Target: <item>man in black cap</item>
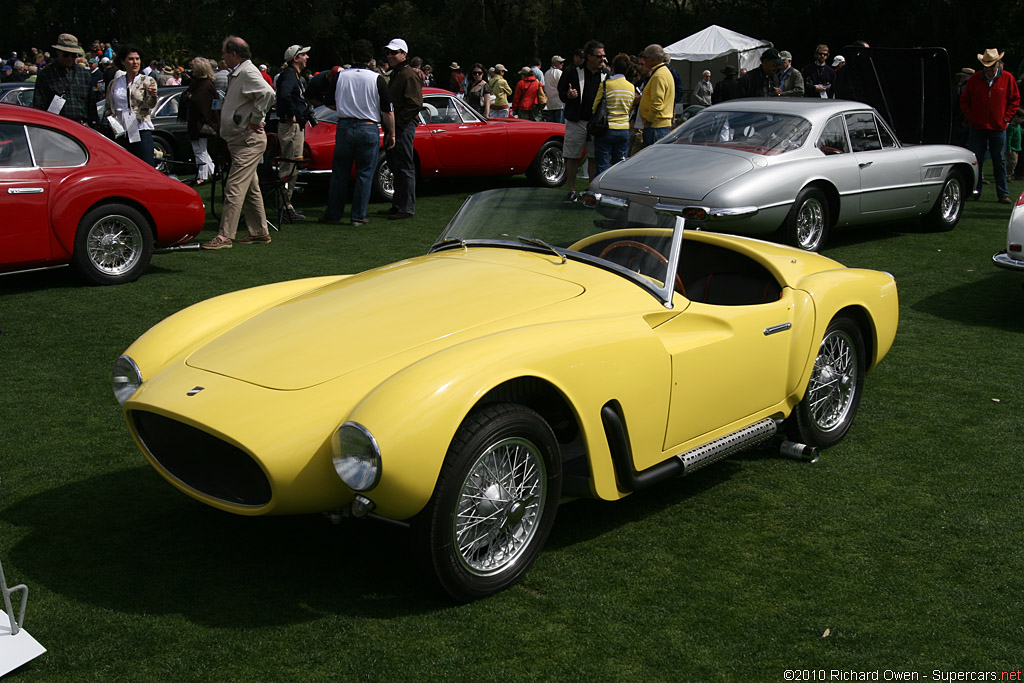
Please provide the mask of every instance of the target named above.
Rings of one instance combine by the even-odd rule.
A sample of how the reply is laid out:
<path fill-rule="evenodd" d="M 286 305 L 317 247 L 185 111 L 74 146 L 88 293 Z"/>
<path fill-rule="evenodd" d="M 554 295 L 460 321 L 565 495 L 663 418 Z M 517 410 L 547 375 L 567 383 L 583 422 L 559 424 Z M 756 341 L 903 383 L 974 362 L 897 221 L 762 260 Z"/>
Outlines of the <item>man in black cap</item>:
<path fill-rule="evenodd" d="M 56 60 L 38 74 L 32 107 L 52 112 L 86 125 L 95 125 L 98 120 L 96 93 L 88 67 L 76 64 L 76 58 L 84 56 L 84 52 L 80 46 L 76 37 L 67 33 L 61 33 L 53 47 L 56 52 Z"/>
<path fill-rule="evenodd" d="M 720 71 L 725 78 L 715 83 L 712 98 L 712 104 L 716 104 L 740 97 L 739 81 L 736 79 L 737 69 L 730 65 L 725 67 Z"/>
<path fill-rule="evenodd" d="M 784 63 L 778 50 L 770 48 L 761 53 L 761 66 L 746 73 L 739 81 L 740 97 L 766 97 L 771 95 L 773 91 L 772 78 L 781 68 Z"/>

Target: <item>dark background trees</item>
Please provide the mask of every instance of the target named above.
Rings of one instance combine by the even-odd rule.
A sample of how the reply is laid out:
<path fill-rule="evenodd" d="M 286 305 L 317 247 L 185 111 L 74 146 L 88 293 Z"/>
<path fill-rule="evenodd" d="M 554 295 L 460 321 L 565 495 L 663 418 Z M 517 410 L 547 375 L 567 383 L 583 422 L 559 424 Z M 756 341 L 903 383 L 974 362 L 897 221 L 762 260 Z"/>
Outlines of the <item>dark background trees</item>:
<path fill-rule="evenodd" d="M 22 3 L 8 13 L 1 48 L 22 51 L 34 46 L 47 50 L 61 31 L 72 32 L 83 42 L 127 40 L 138 44 L 151 56 L 181 62 L 195 54 L 219 57 L 220 40 L 229 33 L 245 36 L 254 50 L 254 60 L 278 67 L 285 47 L 295 42 L 313 46 L 310 66 L 316 70 L 344 61 L 348 43 L 364 36 L 381 47 L 392 37 L 406 38 L 412 52 L 434 65 L 439 76 L 446 79 L 448 62 L 506 64 L 513 72 L 537 55 L 546 66 L 551 54 L 567 55 L 592 37 L 604 41 L 610 55 L 620 51 L 635 52 L 653 41 L 666 45 L 714 23 L 751 36 L 771 40 L 778 48 L 790 50 L 798 67 L 810 61 L 814 45 L 825 41 L 836 55 L 842 47 L 859 38 L 886 47 L 939 46 L 948 48 L 952 67 L 977 66 L 976 54 L 989 46 L 1006 50 L 1008 68 L 1015 72 L 1024 54 L 1024 4 L 1018 1 L 982 8 L 967 0 L 933 0 L 836 2 L 813 0 L 800 4 L 763 0 L 499 0 L 305 0 L 287 3 L 246 3 L 223 0 L 191 0 L 175 3 L 145 3 L 134 0 L 108 0 L 100 4 L 57 0 L 47 3 Z"/>

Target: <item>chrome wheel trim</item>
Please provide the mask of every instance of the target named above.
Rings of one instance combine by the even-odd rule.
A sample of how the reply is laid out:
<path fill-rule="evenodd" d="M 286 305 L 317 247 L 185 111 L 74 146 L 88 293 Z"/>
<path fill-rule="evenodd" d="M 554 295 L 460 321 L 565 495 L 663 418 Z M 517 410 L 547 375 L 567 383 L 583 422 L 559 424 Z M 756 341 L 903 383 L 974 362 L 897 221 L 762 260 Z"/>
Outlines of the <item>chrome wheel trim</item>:
<path fill-rule="evenodd" d="M 951 223 L 958 216 L 963 199 L 961 186 L 959 182 L 955 177 L 948 180 L 943 188 L 940 202 L 941 220 L 945 223 Z"/>
<path fill-rule="evenodd" d="M 487 448 L 471 467 L 459 491 L 457 507 L 453 520 L 456 557 L 465 570 L 479 576 L 490 576 L 506 570 L 515 564 L 531 544 L 539 527 L 547 493 L 547 473 L 541 450 L 533 442 L 520 438 L 506 438 Z"/>
<path fill-rule="evenodd" d="M 388 162 L 386 160 L 381 162 L 379 169 L 379 187 L 383 193 L 390 197 L 394 195 L 394 176 L 390 169 Z"/>
<path fill-rule="evenodd" d="M 89 261 L 96 270 L 108 276 L 120 276 L 130 271 L 139 263 L 143 256 L 143 238 L 141 230 L 135 222 L 126 216 L 115 214 L 105 216 L 96 221 L 89 229 L 85 245 Z"/>
<path fill-rule="evenodd" d="M 800 247 L 806 250 L 813 250 L 819 244 L 825 228 L 824 207 L 819 199 L 812 197 L 807 199 L 800 205 L 797 217 L 797 240 Z"/>
<path fill-rule="evenodd" d="M 821 342 L 808 388 L 807 398 L 810 416 L 817 428 L 823 432 L 828 432 L 842 425 L 848 417 L 853 405 L 858 379 L 858 361 L 853 339 L 845 330 L 836 329 L 829 332 Z"/>
<path fill-rule="evenodd" d="M 540 166 L 541 175 L 544 180 L 549 183 L 560 183 L 565 173 L 565 160 L 562 154 L 562 150 L 555 146 L 552 146 L 545 150 L 542 156 Z"/>

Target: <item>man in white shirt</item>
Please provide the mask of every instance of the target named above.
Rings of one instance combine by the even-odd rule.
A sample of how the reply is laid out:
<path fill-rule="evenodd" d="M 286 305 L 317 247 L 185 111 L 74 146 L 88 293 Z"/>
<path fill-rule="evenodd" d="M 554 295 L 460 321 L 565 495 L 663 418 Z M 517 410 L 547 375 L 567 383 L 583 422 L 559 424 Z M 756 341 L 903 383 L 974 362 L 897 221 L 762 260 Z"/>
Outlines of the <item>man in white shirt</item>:
<path fill-rule="evenodd" d="M 548 101 L 543 111 L 544 121 L 556 123 L 564 123 L 564 104 L 558 95 L 558 85 L 562 72 L 562 66 L 565 60 L 560 55 L 554 55 L 551 61 L 551 67 L 543 76 L 542 81 Z"/>

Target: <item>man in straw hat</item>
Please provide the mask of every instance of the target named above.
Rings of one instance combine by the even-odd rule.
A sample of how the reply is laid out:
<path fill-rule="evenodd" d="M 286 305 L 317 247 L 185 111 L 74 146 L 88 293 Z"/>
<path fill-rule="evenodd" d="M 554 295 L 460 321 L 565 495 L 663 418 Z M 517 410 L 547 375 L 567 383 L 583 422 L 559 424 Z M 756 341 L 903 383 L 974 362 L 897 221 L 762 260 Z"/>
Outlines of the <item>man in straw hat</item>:
<path fill-rule="evenodd" d="M 1019 89 L 1013 77 L 1000 67 L 1004 53 L 995 48 L 990 48 L 977 56 L 984 69 L 969 77 L 960 98 L 960 106 L 968 125 L 968 147 L 977 157 L 979 168 L 977 191 L 979 197 L 982 189 L 982 175 L 981 170 L 987 151 L 991 155 L 998 203 L 1011 204 L 1004 158 L 1007 126 L 1018 110 L 1020 103 Z"/>
<path fill-rule="evenodd" d="M 87 126 L 98 122 L 96 93 L 88 67 L 76 64 L 76 59 L 84 56 L 84 52 L 80 46 L 76 37 L 67 33 L 63 33 L 58 36 L 57 43 L 52 46 L 55 51 L 56 60 L 38 74 L 33 101 L 33 107 L 66 117 Z"/>

